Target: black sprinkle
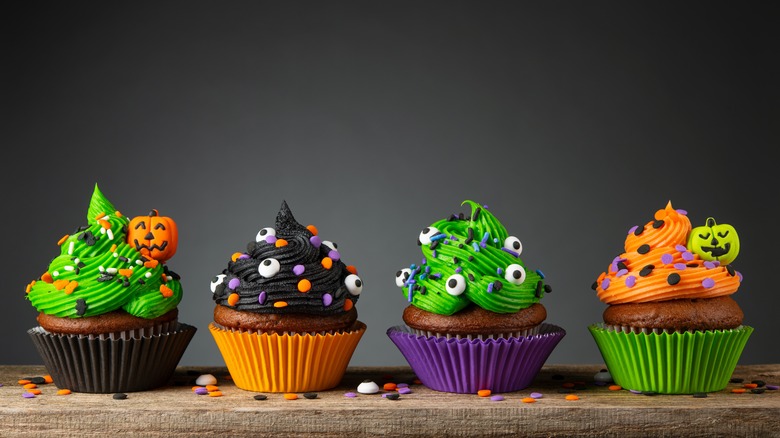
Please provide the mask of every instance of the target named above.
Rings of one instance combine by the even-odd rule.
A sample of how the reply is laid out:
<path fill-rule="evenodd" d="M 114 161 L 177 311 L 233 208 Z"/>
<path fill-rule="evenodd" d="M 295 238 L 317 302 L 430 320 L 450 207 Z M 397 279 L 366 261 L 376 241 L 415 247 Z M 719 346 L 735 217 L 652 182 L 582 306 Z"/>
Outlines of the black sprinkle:
<path fill-rule="evenodd" d="M 102 275 L 96 280 L 99 282 L 111 281 L 114 277 L 112 276 L 106 275 Z"/>
<path fill-rule="evenodd" d="M 115 400 L 123 400 L 128 398 L 127 394 L 123 393 L 116 393 L 111 397 Z"/>
<path fill-rule="evenodd" d="M 83 298 L 79 298 L 76 302 L 75 308 L 78 316 L 83 316 L 85 313 L 87 309 L 87 305 L 84 299 Z"/>
<path fill-rule="evenodd" d="M 29 379 L 26 380 L 29 380 L 31 384 L 32 383 L 38 385 L 47 383 L 46 382 L 46 381 L 43 377 L 37 376 L 38 377 L 33 377 Z"/>
<path fill-rule="evenodd" d="M 122 282 L 122 286 L 125 287 L 129 287 L 130 284 L 128 280 L 126 279 L 125 278 Z"/>
<path fill-rule="evenodd" d="M 83 225 L 79 227 L 78 227 L 76 231 L 76 232 L 80 232 L 85 230 L 89 228 L 88 227 L 87 225 Z"/>
<path fill-rule="evenodd" d="M 392 400 L 397 400 L 400 398 L 400 394 L 396 393 L 388 393 L 386 396 L 387 399 Z"/>
<path fill-rule="evenodd" d="M 474 232 L 472 228 L 470 226 L 467 231 L 467 238 L 464 242 L 466 245 L 470 244 L 474 237 Z"/>
<path fill-rule="evenodd" d="M 744 381 L 744 379 L 740 378 L 732 378 L 731 380 L 730 378 L 730 383 L 743 383 Z"/>
<path fill-rule="evenodd" d="M 592 291 L 593 290 L 597 290 L 598 286 L 598 282 L 596 281 L 594 281 L 591 286 Z"/>
<path fill-rule="evenodd" d="M 694 393 L 693 396 L 695 398 L 707 398 L 708 396 L 708 394 L 703 392 L 697 392 L 699 393 Z"/>
<path fill-rule="evenodd" d="M 119 256 L 118 259 L 121 261 L 126 263 L 130 261 L 129 260 L 128 258 L 123 256 Z"/>
<path fill-rule="evenodd" d="M 635 237 L 636 236 L 640 236 L 643 233 L 644 229 L 644 227 L 637 227 L 634 232 Z"/>
<path fill-rule="evenodd" d="M 448 219 L 448 221 L 453 221 L 457 219 L 457 215 L 456 217 L 453 213 Z"/>
<path fill-rule="evenodd" d="M 145 281 L 142 279 L 138 279 L 138 283 L 142 285 L 145 285 Z"/>
<path fill-rule="evenodd" d="M 479 215 L 481 211 L 481 208 L 479 207 L 477 207 L 474 212 L 472 219 L 472 221 L 476 221 L 477 220 Z"/>
<path fill-rule="evenodd" d="M 622 262 L 618 262 L 617 266 L 618 270 L 626 269 L 627 271 L 628 267 L 627 266 L 624 262 L 620 261 Z"/>
<path fill-rule="evenodd" d="M 645 254 L 649 252 L 650 250 L 650 246 L 647 244 L 642 244 L 637 250 L 638 253 L 641 254 Z"/>
<path fill-rule="evenodd" d="M 309 392 L 303 394 L 306 399 L 315 399 L 319 396 L 318 395 L 317 393 Z"/>
<path fill-rule="evenodd" d="M 258 401 L 266 400 L 268 398 L 267 395 L 262 394 L 258 394 L 258 395 L 253 396 L 254 400 L 260 400 Z"/>
<path fill-rule="evenodd" d="M 650 391 L 646 391 L 648 392 L 642 392 L 643 395 L 649 396 L 653 396 L 658 395 L 656 392 Z"/>
<path fill-rule="evenodd" d="M 475 276 L 474 278 L 473 274 L 469 273 L 468 275 L 468 279 L 473 282 L 475 281 Z"/>
<path fill-rule="evenodd" d="M 468 257 L 468 261 L 471 262 L 475 261 L 474 260 L 474 256 L 469 255 L 471 256 Z"/>
<path fill-rule="evenodd" d="M 537 298 L 541 297 L 542 292 L 543 288 L 543 283 L 540 279 L 536 284 L 535 295 Z"/>
<path fill-rule="evenodd" d="M 431 242 L 430 247 L 431 250 L 435 250 L 438 246 L 439 244 L 439 240 L 434 240 L 436 241 Z"/>
<path fill-rule="evenodd" d="M 766 385 L 765 381 L 761 380 L 753 380 L 751 383 L 758 385 L 759 388 L 764 386 Z M 32 382 L 35 383 L 37 382 Z"/>
<path fill-rule="evenodd" d="M 558 374 L 553 374 L 551 378 L 554 380 L 563 380 L 566 378 L 562 375 Z"/>
<path fill-rule="evenodd" d="M 493 284 L 493 290 L 496 292 L 500 291 L 502 289 L 503 285 L 500 281 L 496 280 Z"/>
<path fill-rule="evenodd" d="M 140 259 L 142 262 L 146 262 L 150 260 L 146 258 L 147 257 L 141 256 Z"/>
<path fill-rule="evenodd" d="M 415 284 L 413 288 L 413 290 L 415 290 L 416 291 L 421 289 L 421 286 L 419 284 Z"/>
<path fill-rule="evenodd" d="M 421 295 L 425 295 L 427 292 L 427 290 L 425 286 L 422 286 L 419 291 L 419 292 Z"/>
<path fill-rule="evenodd" d="M 730 276 L 734 276 L 736 273 L 734 269 L 731 265 L 726 265 L 727 272 L 728 272 Z"/>
<path fill-rule="evenodd" d="M 665 222 L 662 220 L 657 220 L 653 222 L 652 226 L 656 229 L 661 228 L 664 224 Z"/>
<path fill-rule="evenodd" d="M 645 277 L 652 273 L 653 269 L 655 268 L 654 265 L 651 264 L 646 266 L 640 271 L 639 275 L 642 277 Z"/>
<path fill-rule="evenodd" d="M 464 220 L 465 218 L 464 214 L 461 212 L 460 214 L 459 212 L 458 219 L 460 220 Z"/>
<path fill-rule="evenodd" d="M 751 388 L 751 393 L 757 394 L 761 394 L 765 392 L 766 389 L 764 388 L 753 388 L 752 390 Z"/>
<path fill-rule="evenodd" d="M 79 267 L 77 268 L 82 268 L 86 267 L 86 264 L 80 261 L 77 265 Z"/>
<path fill-rule="evenodd" d="M 668 284 L 671 285 L 675 285 L 679 283 L 681 279 L 680 275 L 676 273 L 672 273 L 668 275 L 667 280 Z"/>
<path fill-rule="evenodd" d="M 78 267 L 74 269 L 74 271 L 76 275 L 80 274 L 80 267 L 79 269 Z"/>
<path fill-rule="evenodd" d="M 462 244 L 458 244 L 458 248 L 460 249 L 464 249 L 464 245 Z"/>
<path fill-rule="evenodd" d="M 544 287 L 545 294 L 546 293 L 550 293 L 552 292 L 552 288 L 549 284 L 545 284 Z"/>
<path fill-rule="evenodd" d="M 116 282 L 118 283 L 122 283 L 122 279 L 120 278 L 116 278 Z"/>
<path fill-rule="evenodd" d="M 454 264 L 458 264 L 460 262 L 458 258 L 457 257 L 453 257 L 453 262 Z"/>
<path fill-rule="evenodd" d="M 693 268 L 700 266 L 696 263 L 689 263 L 685 266 Z"/>

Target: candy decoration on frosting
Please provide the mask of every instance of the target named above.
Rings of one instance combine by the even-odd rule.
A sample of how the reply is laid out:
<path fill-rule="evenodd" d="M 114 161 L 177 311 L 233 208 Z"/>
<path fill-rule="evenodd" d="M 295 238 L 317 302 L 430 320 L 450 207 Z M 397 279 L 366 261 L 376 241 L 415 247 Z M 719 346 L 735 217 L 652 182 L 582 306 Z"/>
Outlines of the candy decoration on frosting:
<path fill-rule="evenodd" d="M 688 247 L 702 259 L 710 261 L 718 261 L 722 264 L 730 264 L 735 260 L 740 250 L 739 237 L 734 227 L 728 224 L 717 224 L 714 218 L 709 217 L 706 222 L 706 225 L 693 228 L 688 239 Z"/>
<path fill-rule="evenodd" d="M 423 310 L 449 316 L 473 303 L 487 310 L 499 313 L 513 313 L 537 303 L 548 289 L 539 271 L 528 271 L 520 258 L 522 244 L 519 238 L 509 235 L 504 227 L 487 208 L 472 201 L 464 201 L 462 205 L 471 206 L 471 216 L 453 215 L 424 228 L 420 233 L 417 240 L 424 256 L 420 265 L 413 264 L 397 271 L 395 281 L 413 305 Z"/>
<path fill-rule="evenodd" d="M 178 239 L 178 235 L 176 223 L 170 217 L 160 216 L 158 210 L 152 209 L 147 216 L 139 216 L 132 219 L 129 224 L 127 235 L 127 243 L 135 246 L 135 249 L 145 256 L 160 261 L 166 261 L 173 257 L 177 249 Z"/>

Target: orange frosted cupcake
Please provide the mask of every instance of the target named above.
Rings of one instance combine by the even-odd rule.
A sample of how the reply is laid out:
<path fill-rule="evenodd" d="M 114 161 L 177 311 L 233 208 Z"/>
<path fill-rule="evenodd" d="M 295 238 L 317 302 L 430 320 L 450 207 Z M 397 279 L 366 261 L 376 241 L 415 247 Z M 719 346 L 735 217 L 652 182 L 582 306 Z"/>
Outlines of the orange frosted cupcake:
<path fill-rule="evenodd" d="M 283 202 L 274 226 L 261 229 L 243 252 L 234 253 L 226 268 L 211 281 L 211 288 L 215 302 L 214 321 L 209 327 L 231 375 L 238 387 L 246 390 L 272 392 L 296 392 L 326 390 L 337 386 L 367 325 L 357 320 L 356 304 L 364 286 L 355 268 L 344 264 L 336 244 L 320 239 L 317 228 L 311 225 L 304 227 L 295 220 L 287 204 Z"/>

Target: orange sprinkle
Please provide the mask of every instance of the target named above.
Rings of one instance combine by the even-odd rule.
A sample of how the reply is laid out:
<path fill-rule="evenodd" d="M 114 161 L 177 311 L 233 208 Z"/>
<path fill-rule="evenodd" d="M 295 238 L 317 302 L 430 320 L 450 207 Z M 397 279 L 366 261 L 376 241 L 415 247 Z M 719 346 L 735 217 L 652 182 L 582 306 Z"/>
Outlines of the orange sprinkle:
<path fill-rule="evenodd" d="M 275 243 L 275 246 L 278 247 L 282 247 L 287 245 L 289 243 L 284 239 L 277 239 Z"/>
<path fill-rule="evenodd" d="M 491 390 L 487 389 L 482 389 L 484 390 L 479 390 L 477 394 L 478 394 L 479 397 L 487 397 L 491 395 Z"/>
<path fill-rule="evenodd" d="M 205 389 L 210 392 L 217 391 L 219 390 L 218 386 L 214 385 L 207 385 L 206 384 Z"/>
<path fill-rule="evenodd" d="M 160 291 L 163 297 L 165 298 L 169 298 L 173 296 L 174 295 L 174 291 L 169 287 L 165 285 L 160 285 Z"/>
<path fill-rule="evenodd" d="M 115 215 L 116 217 L 120 217 L 121 218 L 123 216 L 121 212 L 117 210 L 116 212 L 115 210 Z"/>
<path fill-rule="evenodd" d="M 64 280 L 57 280 L 53 282 L 53 284 L 57 290 L 61 290 L 66 287 L 69 282 L 70 281 L 66 280 L 62 279 Z"/>
<path fill-rule="evenodd" d="M 574 383 L 568 382 L 561 385 L 564 388 L 573 388 L 575 386 Z"/>
<path fill-rule="evenodd" d="M 26 385 L 31 383 L 31 381 L 26 379 L 20 379 L 22 380 L 18 380 L 18 384 L 21 385 Z"/>
<path fill-rule="evenodd" d="M 748 383 L 750 384 L 744 384 L 743 387 L 749 389 L 753 389 L 758 387 L 758 384 L 752 383 Z"/>
<path fill-rule="evenodd" d="M 231 306 L 235 306 L 238 302 L 240 297 L 239 296 L 237 293 L 231 293 L 228 298 L 228 304 Z"/>
<path fill-rule="evenodd" d="M 102 227 L 102 228 L 106 229 L 110 229 L 111 227 L 110 223 L 104 220 L 99 220 L 98 222 Z"/>
<path fill-rule="evenodd" d="M 71 393 L 72 392 L 68 389 L 61 389 L 57 391 L 58 396 L 59 395 L 70 395 Z"/>
<path fill-rule="evenodd" d="M 278 301 L 274 303 L 274 307 L 278 308 L 282 308 L 287 306 L 288 304 L 287 302 L 283 301 Z"/>
<path fill-rule="evenodd" d="M 297 394 L 291 393 L 285 393 L 283 397 L 287 400 L 294 400 L 298 399 L 298 398 Z"/>
<path fill-rule="evenodd" d="M 72 294 L 74 291 L 78 286 L 78 282 L 74 280 L 75 281 L 70 281 L 66 286 L 64 292 L 67 294 Z"/>
<path fill-rule="evenodd" d="M 23 387 L 25 389 L 32 389 L 37 388 L 37 385 L 33 383 L 26 383 L 28 384 L 24 384 Z"/>
<path fill-rule="evenodd" d="M 348 265 L 347 267 L 346 265 L 346 270 L 352 274 L 357 275 L 357 270 L 355 266 L 353 265 Z"/>
<path fill-rule="evenodd" d="M 524 403 L 535 403 L 536 401 L 536 399 L 531 397 L 526 397 L 520 400 Z"/>
<path fill-rule="evenodd" d="M 133 272 L 133 270 L 131 269 L 120 269 L 119 268 L 118 273 L 123 276 L 128 277 L 132 276 Z"/>
<path fill-rule="evenodd" d="M 231 259 L 234 262 L 244 253 L 236 252 L 232 254 Z"/>
<path fill-rule="evenodd" d="M 51 376 L 50 375 L 46 375 L 42 377 L 44 378 L 44 379 L 47 384 L 49 383 L 53 383 L 53 380 Z"/>
<path fill-rule="evenodd" d="M 611 385 L 607 388 L 612 391 L 617 391 L 622 390 L 622 387 L 618 385 Z"/>
<path fill-rule="evenodd" d="M 32 282 L 27 285 L 25 291 L 26 293 L 30 293 L 31 289 L 35 283 L 35 280 L 32 281 Z"/>
<path fill-rule="evenodd" d="M 737 389 L 732 389 L 731 392 L 737 394 L 741 394 L 746 392 L 746 389 L 742 388 L 735 388 Z"/>
<path fill-rule="evenodd" d="M 307 279 L 301 279 L 298 283 L 297 287 L 300 292 L 304 293 L 308 292 L 311 288 L 311 282 Z"/>
<path fill-rule="evenodd" d="M 61 245 L 66 241 L 69 236 L 70 235 L 66 234 L 57 242 L 57 245 Z"/>
<path fill-rule="evenodd" d="M 344 311 L 348 311 L 352 309 L 354 305 L 353 301 L 349 299 L 346 299 L 344 305 Z"/>
<path fill-rule="evenodd" d="M 578 396 L 573 394 L 570 394 L 565 397 L 566 400 L 573 401 L 579 400 L 579 398 Z"/>
<path fill-rule="evenodd" d="M 223 395 L 221 391 L 211 391 L 213 392 L 209 392 L 208 395 L 210 397 L 220 397 Z"/>
<path fill-rule="evenodd" d="M 28 389 L 28 393 L 29 392 L 35 395 L 39 395 L 41 394 L 41 390 L 39 389 Z"/>
<path fill-rule="evenodd" d="M 155 268 L 159 264 L 158 260 L 152 259 L 145 262 L 144 263 L 144 267 L 152 269 Z"/>
<path fill-rule="evenodd" d="M 392 391 L 397 389 L 397 385 L 394 383 L 390 382 L 383 384 L 383 389 L 386 391 Z"/>
<path fill-rule="evenodd" d="M 306 227 L 314 236 L 318 235 L 318 230 L 316 226 L 310 224 Z"/>
<path fill-rule="evenodd" d="M 110 249 L 110 252 L 112 252 L 116 251 L 117 247 L 117 245 L 115 244 L 113 244 Z"/>
<path fill-rule="evenodd" d="M 161 281 L 163 284 L 167 283 L 167 277 L 165 273 L 163 272 L 161 275 Z"/>
<path fill-rule="evenodd" d="M 41 276 L 41 280 L 47 283 L 52 283 L 53 281 L 53 279 L 50 273 L 46 272 Z"/>
<path fill-rule="evenodd" d="M 326 269 L 330 269 L 332 267 L 333 261 L 331 258 L 327 257 L 324 257 L 321 262 L 322 266 Z"/>
<path fill-rule="evenodd" d="M 94 217 L 95 220 L 99 220 L 105 216 L 107 215 L 103 212 L 101 212 Z"/>

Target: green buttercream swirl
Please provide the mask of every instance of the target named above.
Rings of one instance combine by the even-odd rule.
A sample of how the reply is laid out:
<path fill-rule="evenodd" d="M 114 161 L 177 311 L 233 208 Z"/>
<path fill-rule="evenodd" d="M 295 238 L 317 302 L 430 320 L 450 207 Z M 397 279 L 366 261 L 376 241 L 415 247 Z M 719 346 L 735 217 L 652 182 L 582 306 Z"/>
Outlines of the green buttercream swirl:
<path fill-rule="evenodd" d="M 121 309 L 135 316 L 148 319 L 156 318 L 177 307 L 182 297 L 182 289 L 177 275 L 169 272 L 161 262 L 152 267 L 143 266 L 146 259 L 132 246 L 126 243 L 127 227 L 130 220 L 119 213 L 96 185 L 88 208 L 87 225 L 63 240 L 60 246 L 60 255 L 52 260 L 47 270 L 52 282 L 37 279 L 30 288 L 27 298 L 38 311 L 58 317 L 86 317 L 98 315 Z M 163 285 L 172 291 L 172 295 L 166 298 L 160 291 Z M 125 269 L 133 269 L 129 276 L 123 275 Z M 107 229 L 102 226 L 106 222 L 111 226 Z M 73 291 L 67 294 L 69 284 Z"/>
<path fill-rule="evenodd" d="M 474 303 L 486 310 L 498 313 L 513 313 L 539 302 L 545 291 L 543 276 L 537 271 L 528 271 L 520 257 L 502 249 L 508 234 L 504 226 L 484 207 L 472 201 L 463 201 L 473 209 L 469 218 L 460 219 L 453 217 L 435 222 L 431 226 L 446 236 L 431 243 L 422 244 L 423 261 L 421 265 L 410 265 L 412 274 L 401 288 L 408 301 L 411 289 L 411 304 L 421 309 L 437 314 L 450 315 Z M 446 288 L 448 278 L 457 273 L 462 274 L 466 283 L 465 291 L 460 295 L 451 295 Z M 522 284 L 515 284 L 505 278 L 506 268 L 514 264 L 523 266 L 526 276 Z M 470 233 L 474 240 L 468 241 Z"/>

